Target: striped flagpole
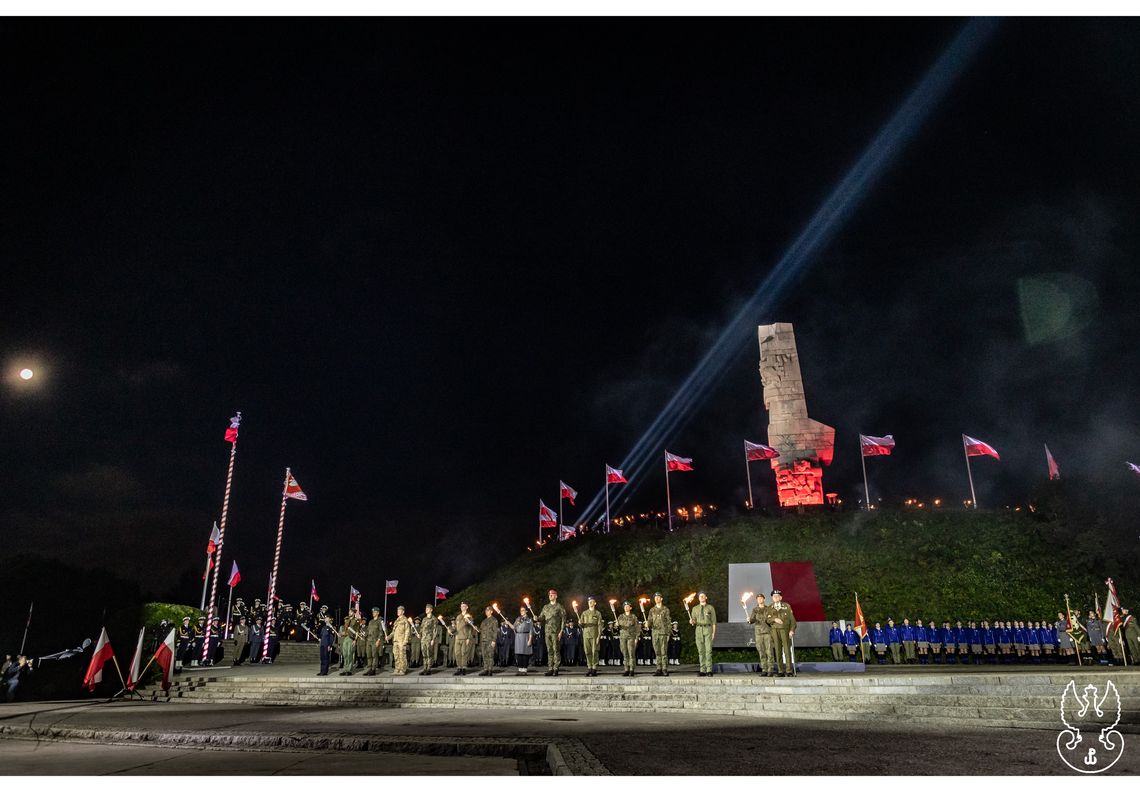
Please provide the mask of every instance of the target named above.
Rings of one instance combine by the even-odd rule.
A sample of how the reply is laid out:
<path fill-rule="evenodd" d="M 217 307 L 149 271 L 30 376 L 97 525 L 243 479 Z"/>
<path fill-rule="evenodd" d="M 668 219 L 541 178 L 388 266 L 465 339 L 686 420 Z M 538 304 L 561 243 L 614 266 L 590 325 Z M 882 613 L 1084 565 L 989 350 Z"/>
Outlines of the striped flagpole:
<path fill-rule="evenodd" d="M 282 544 L 286 505 L 290 474 L 290 468 L 286 467 L 279 518 L 279 524 L 275 548 L 270 587 L 266 629 L 266 642 L 274 624 L 275 604 L 275 592 Z"/>
<path fill-rule="evenodd" d="M 219 525 L 219 538 L 215 552 L 214 561 L 214 572 L 211 585 L 208 606 L 206 613 L 206 626 L 203 646 L 202 661 L 208 661 L 212 634 L 212 621 L 216 612 L 218 576 L 220 571 L 231 491 L 236 452 L 237 441 L 236 437 L 231 444 L 231 450 L 229 460 Z M 237 411 L 236 416 L 240 421 L 241 412 Z"/>

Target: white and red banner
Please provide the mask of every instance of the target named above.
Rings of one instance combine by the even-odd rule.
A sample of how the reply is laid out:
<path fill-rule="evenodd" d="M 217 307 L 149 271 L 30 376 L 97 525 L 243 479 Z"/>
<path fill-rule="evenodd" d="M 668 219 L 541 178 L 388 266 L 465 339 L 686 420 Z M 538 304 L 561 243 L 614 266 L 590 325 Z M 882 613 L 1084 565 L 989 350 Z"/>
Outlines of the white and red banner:
<path fill-rule="evenodd" d="M 302 490 L 294 476 L 290 473 L 288 477 L 284 493 L 284 497 L 295 499 L 302 501 L 307 501 L 307 496 Z"/>
<path fill-rule="evenodd" d="M 215 521 L 210 535 L 208 540 L 207 553 L 210 554 L 214 553 L 222 543 L 219 528 L 217 522 Z"/>
<path fill-rule="evenodd" d="M 231 588 L 236 586 L 240 582 L 241 578 L 240 572 L 236 560 L 232 562 L 231 574 L 227 585 Z"/>
<path fill-rule="evenodd" d="M 449 589 L 444 588 L 437 585 L 435 588 L 435 599 L 438 601 L 442 600 L 446 600 L 449 593 Z"/>
<path fill-rule="evenodd" d="M 1103 621 L 1109 625 L 1107 631 L 1111 633 L 1121 628 L 1123 616 L 1113 580 L 1109 578 L 1105 581 L 1108 588 L 1106 596 Z"/>
<path fill-rule="evenodd" d="M 862 455 L 866 457 L 871 456 L 890 455 L 895 446 L 895 441 L 892 435 L 887 435 L 882 437 L 870 436 L 860 434 L 860 440 Z"/>
<path fill-rule="evenodd" d="M 359 603 L 361 595 L 359 590 L 355 589 L 356 588 L 350 585 L 350 605 L 355 603 Z"/>
<path fill-rule="evenodd" d="M 576 526 L 572 526 L 562 525 L 560 531 L 560 539 L 563 539 L 573 537 L 576 535 L 577 530 Z"/>
<path fill-rule="evenodd" d="M 137 645 L 133 656 L 131 662 L 125 685 L 126 690 L 131 691 L 135 690 L 139 681 L 141 662 L 145 632 L 145 627 L 140 629 Z"/>
<path fill-rule="evenodd" d="M 172 629 L 164 641 L 157 649 L 153 659 L 163 671 L 161 687 L 165 691 L 169 691 L 172 681 L 174 669 L 175 637 L 176 630 Z"/>
<path fill-rule="evenodd" d="M 541 528 L 551 528 L 558 526 L 558 517 L 556 513 L 548 507 L 540 500 L 539 509 L 539 523 Z"/>
<path fill-rule="evenodd" d="M 560 480 L 560 499 L 565 499 L 570 501 L 571 505 L 574 505 L 574 500 L 577 496 L 578 492 L 565 483 Z"/>
<path fill-rule="evenodd" d="M 236 443 L 238 437 L 238 433 L 241 417 L 240 412 L 230 418 L 230 424 L 225 433 L 225 442 Z"/>
<path fill-rule="evenodd" d="M 313 601 L 316 602 L 320 600 L 315 584 L 315 580 L 311 580 L 311 589 L 310 596 Z"/>
<path fill-rule="evenodd" d="M 747 461 L 760 461 L 778 458 L 780 455 L 777 450 L 769 446 L 744 440 L 744 445 Z"/>
<path fill-rule="evenodd" d="M 665 455 L 666 467 L 668 471 L 693 471 L 692 465 L 693 459 L 682 457 L 672 454 L 666 450 Z"/>
<path fill-rule="evenodd" d="M 606 467 L 606 479 L 608 484 L 623 484 L 628 483 L 627 479 L 625 478 L 622 470 L 613 468 L 607 464 Z"/>
<path fill-rule="evenodd" d="M 990 456 L 996 459 L 1000 460 L 1000 456 L 994 447 L 985 442 L 963 434 L 962 437 L 965 450 L 966 456 Z"/>
<path fill-rule="evenodd" d="M 385 591 L 386 595 L 392 595 L 397 593 L 397 591 L 399 580 L 386 580 L 385 585 L 386 590 Z"/>
<path fill-rule="evenodd" d="M 88 691 L 94 691 L 97 684 L 102 681 L 104 664 L 113 660 L 114 653 L 104 626 L 97 642 L 83 682 Z"/>
<path fill-rule="evenodd" d="M 1060 478 L 1059 468 L 1047 445 L 1044 445 L 1047 463 L 1049 480 L 1059 480 Z"/>

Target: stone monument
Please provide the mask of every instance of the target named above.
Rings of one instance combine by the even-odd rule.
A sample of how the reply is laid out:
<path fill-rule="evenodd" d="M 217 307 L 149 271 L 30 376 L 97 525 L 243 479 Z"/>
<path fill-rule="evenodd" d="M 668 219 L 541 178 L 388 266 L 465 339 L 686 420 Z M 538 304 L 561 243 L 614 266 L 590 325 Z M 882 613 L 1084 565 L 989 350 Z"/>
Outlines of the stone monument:
<path fill-rule="evenodd" d="M 834 451 L 834 428 L 814 420 L 808 416 L 800 364 L 792 325 L 788 322 L 759 326 L 760 369 L 765 407 L 769 413 L 768 444 L 780 452 L 780 456 L 770 461 L 775 472 L 778 498 L 782 508 L 824 504 L 823 475 L 822 467 L 831 463 Z"/>

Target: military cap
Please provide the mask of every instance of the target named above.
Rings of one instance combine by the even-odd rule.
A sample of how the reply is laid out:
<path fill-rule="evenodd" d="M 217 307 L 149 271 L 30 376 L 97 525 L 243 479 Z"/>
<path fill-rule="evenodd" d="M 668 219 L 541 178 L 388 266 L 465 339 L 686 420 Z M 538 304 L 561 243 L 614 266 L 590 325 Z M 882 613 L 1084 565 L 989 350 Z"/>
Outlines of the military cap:
<path fill-rule="evenodd" d="M 587 602 L 592 601 L 596 602 L 597 600 L 595 596 L 591 595 L 587 597 Z"/>
<path fill-rule="evenodd" d="M 771 591 L 771 595 L 782 595 L 782 592 L 778 589 L 774 589 Z"/>
<path fill-rule="evenodd" d="M 558 593 L 555 589 L 552 588 L 547 591 L 548 595 L 551 594 L 555 594 L 557 597 L 557 593 Z"/>
<path fill-rule="evenodd" d="M 654 597 L 659 597 L 664 596 L 659 592 L 655 592 Z"/>
<path fill-rule="evenodd" d="M 623 601 L 622 606 L 623 604 L 623 607 L 627 606 L 631 606 L 632 608 L 632 604 L 628 599 Z"/>
<path fill-rule="evenodd" d="M 381 611 L 382 610 L 378 607 L 374 607 L 371 609 L 372 613 L 380 613 Z"/>
<path fill-rule="evenodd" d="M 184 616 L 183 619 L 184 622 L 190 621 L 192 617 L 188 616 Z"/>
<path fill-rule="evenodd" d="M 698 594 L 698 596 L 703 595 L 707 597 L 707 593 L 704 591 L 699 591 Z"/>

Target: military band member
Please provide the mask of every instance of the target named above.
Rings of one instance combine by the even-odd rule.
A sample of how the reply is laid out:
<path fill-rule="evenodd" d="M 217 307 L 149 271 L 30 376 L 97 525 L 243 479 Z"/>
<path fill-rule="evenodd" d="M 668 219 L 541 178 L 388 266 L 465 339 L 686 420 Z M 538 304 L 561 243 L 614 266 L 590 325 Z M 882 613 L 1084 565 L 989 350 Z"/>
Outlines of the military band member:
<path fill-rule="evenodd" d="M 426 604 L 423 616 L 420 621 L 420 634 L 421 650 L 423 657 L 423 668 L 419 674 L 424 675 L 430 675 L 433 667 L 438 659 L 438 649 L 441 635 L 444 631 L 443 626 L 434 614 L 434 608 L 433 604 Z"/>
<path fill-rule="evenodd" d="M 474 645 L 478 631 L 472 615 L 468 612 L 468 605 L 465 601 L 460 606 L 460 613 L 456 619 L 454 628 L 455 638 L 455 660 L 457 669 L 454 675 L 465 675 L 473 659 Z"/>
<path fill-rule="evenodd" d="M 599 657 L 599 647 L 604 619 L 601 613 L 596 607 L 596 600 L 595 596 L 588 596 L 587 601 L 587 607 L 581 614 L 579 618 L 582 629 L 582 641 L 588 670 L 586 676 L 594 677 L 598 675 L 597 669 Z"/>
<path fill-rule="evenodd" d="M 370 676 L 375 675 L 380 665 L 382 654 L 382 648 L 385 638 L 385 625 L 381 615 L 381 609 L 374 606 L 371 610 L 372 617 L 365 627 L 363 638 L 365 645 L 367 664 L 367 669 L 363 675 Z"/>
<path fill-rule="evenodd" d="M 482 670 L 478 675 L 483 676 L 492 676 L 495 658 L 495 648 L 496 640 L 499 629 L 499 623 L 494 614 L 494 609 L 488 605 L 485 609 L 485 617 L 479 625 L 479 637 Z"/>
<path fill-rule="evenodd" d="M 841 661 L 843 652 L 843 633 L 840 629 L 837 621 L 832 621 L 829 633 L 828 640 L 832 653 L 833 661 Z"/>
<path fill-rule="evenodd" d="M 671 622 L 671 631 L 669 643 L 668 661 L 669 665 L 680 666 L 681 640 L 678 621 Z"/>
<path fill-rule="evenodd" d="M 915 627 L 911 625 L 908 618 L 904 618 L 903 623 L 898 629 L 898 636 L 903 648 L 904 659 L 906 663 L 911 664 L 916 663 L 916 652 L 917 636 Z"/>
<path fill-rule="evenodd" d="M 179 662 L 179 668 L 187 666 L 192 660 L 193 629 L 191 625 L 191 617 L 185 616 L 178 630 L 177 659 Z"/>
<path fill-rule="evenodd" d="M 765 597 L 761 592 L 755 595 L 756 604 L 748 615 L 747 622 L 754 626 L 754 639 L 758 656 L 761 676 L 768 677 L 775 675 L 775 656 L 771 625 L 767 621 L 769 607 L 765 603 Z"/>
<path fill-rule="evenodd" d="M 887 626 L 884 630 L 886 638 L 892 657 L 893 664 L 897 665 L 900 664 L 900 637 L 899 632 L 893 620 L 888 616 Z"/>
<path fill-rule="evenodd" d="M 652 647 L 655 656 L 656 670 L 653 676 L 668 676 L 667 663 L 668 640 L 671 628 L 671 618 L 669 610 L 663 603 L 663 598 L 660 592 L 654 594 L 654 606 L 648 611 L 647 622 L 651 632 Z"/>
<path fill-rule="evenodd" d="M 384 635 L 385 640 L 391 640 L 395 668 L 394 675 L 406 675 L 408 667 L 408 646 L 412 632 L 412 623 L 405 614 L 405 607 L 401 604 L 397 609 L 397 614 L 390 632 Z"/>
<path fill-rule="evenodd" d="M 341 630 L 337 633 L 340 641 L 341 661 L 340 676 L 352 675 L 355 661 L 355 647 L 357 628 L 357 620 L 351 611 L 345 618 Z"/>
<path fill-rule="evenodd" d="M 783 677 L 795 677 L 794 659 L 792 653 L 792 643 L 796 626 L 796 621 L 791 607 L 783 600 L 781 591 L 775 588 L 772 592 L 773 605 L 768 609 L 767 620 L 772 627 L 773 645 L 776 656 L 776 662 L 779 672 L 776 676 Z"/>
<path fill-rule="evenodd" d="M 548 665 L 548 669 L 545 673 L 546 676 L 557 676 L 561 661 L 560 642 L 561 634 L 565 625 L 566 611 L 558 601 L 557 591 L 551 588 L 548 592 L 548 603 L 543 607 L 536 624 L 541 624 L 545 634 L 545 647 Z"/>
<path fill-rule="evenodd" d="M 634 615 L 631 603 L 627 599 L 623 604 L 623 612 L 616 618 L 615 623 L 620 643 L 620 651 L 624 666 L 623 677 L 635 677 L 635 667 L 637 660 L 637 643 L 640 637 L 642 625 L 639 619 Z"/>
<path fill-rule="evenodd" d="M 712 647 L 716 631 L 716 614 L 715 609 L 708 601 L 707 594 L 702 591 L 698 593 L 698 604 L 690 608 L 690 623 L 694 628 L 695 641 L 698 653 L 699 665 L 698 676 L 712 676 Z"/>

